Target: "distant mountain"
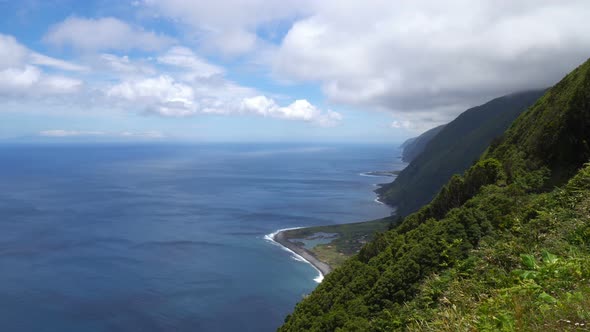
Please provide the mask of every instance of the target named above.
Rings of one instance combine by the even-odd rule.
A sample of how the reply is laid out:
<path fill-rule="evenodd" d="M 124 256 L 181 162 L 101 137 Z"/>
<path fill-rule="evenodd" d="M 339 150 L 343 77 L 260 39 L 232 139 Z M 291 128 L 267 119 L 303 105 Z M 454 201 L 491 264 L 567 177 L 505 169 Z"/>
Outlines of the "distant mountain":
<path fill-rule="evenodd" d="M 441 129 L 426 145 L 423 150 L 399 175 L 394 182 L 383 186 L 377 190 L 383 202 L 396 207 L 399 215 L 406 215 L 414 211 L 430 201 L 453 174 L 460 174 L 473 164 L 493 140 L 501 135 L 517 117 L 543 95 L 545 90 L 532 91 L 517 93 L 497 98 L 485 104 L 469 109 Z"/>
<path fill-rule="evenodd" d="M 440 125 L 427 131 L 423 133 L 417 137 L 411 138 L 407 140 L 400 146 L 402 149 L 402 161 L 406 162 L 410 162 L 416 158 L 424 149 L 431 139 L 435 137 L 446 125 Z"/>
<path fill-rule="evenodd" d="M 389 231 L 377 235 L 354 256 L 330 273 L 318 287 L 298 304 L 279 331 L 577 331 L 587 328 L 590 315 L 590 138 L 590 60 L 564 78 L 517 119 L 503 135 L 492 142 L 476 163 L 462 175 L 453 175 L 431 202 L 405 218 Z M 520 99 L 523 95 L 500 98 L 491 103 L 507 106 L 514 104 L 505 98 Z"/>

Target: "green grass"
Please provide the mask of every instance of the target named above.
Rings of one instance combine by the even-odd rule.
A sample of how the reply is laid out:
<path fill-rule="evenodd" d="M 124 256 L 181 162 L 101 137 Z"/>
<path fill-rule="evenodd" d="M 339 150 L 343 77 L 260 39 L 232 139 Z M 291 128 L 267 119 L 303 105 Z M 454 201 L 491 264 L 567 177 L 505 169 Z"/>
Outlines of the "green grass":
<path fill-rule="evenodd" d="M 356 223 L 334 225 L 311 227 L 287 231 L 284 233 L 286 238 L 290 240 L 297 239 L 308 238 L 317 233 L 327 233 L 338 234 L 338 237 L 327 244 L 318 245 L 309 250 L 319 259 L 334 268 L 341 265 L 346 259 L 358 253 L 365 244 L 373 239 L 376 233 L 383 232 L 389 229 L 393 218 L 384 218 L 379 220 Z"/>

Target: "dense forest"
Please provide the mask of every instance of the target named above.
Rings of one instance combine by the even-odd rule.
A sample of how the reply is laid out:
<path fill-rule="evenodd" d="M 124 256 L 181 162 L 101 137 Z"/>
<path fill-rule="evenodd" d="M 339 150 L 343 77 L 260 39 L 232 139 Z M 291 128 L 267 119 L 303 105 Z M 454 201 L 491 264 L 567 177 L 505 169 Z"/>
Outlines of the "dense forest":
<path fill-rule="evenodd" d="M 469 109 L 445 126 L 433 137 L 429 140 L 423 149 L 399 175 L 393 183 L 382 186 L 378 191 L 382 201 L 396 207 L 399 215 L 407 215 L 418 210 L 422 206 L 431 201 L 440 189 L 449 179 L 454 174 L 460 174 L 474 163 L 494 139 L 502 135 L 515 119 L 543 95 L 544 90 L 517 93 L 497 98 L 480 106 Z"/>
<path fill-rule="evenodd" d="M 400 330 L 423 331 L 530 331 L 549 330 L 553 331 L 586 330 L 590 321 L 590 166 L 586 164 L 590 157 L 590 60 L 575 70 L 547 92 L 530 108 L 520 116 L 502 136 L 494 141 L 474 164 L 462 176 L 454 175 L 431 202 L 407 217 L 394 228 L 377 236 L 356 255 L 326 277 L 316 290 L 299 303 L 292 314 L 287 317 L 280 331 L 385 331 Z"/>

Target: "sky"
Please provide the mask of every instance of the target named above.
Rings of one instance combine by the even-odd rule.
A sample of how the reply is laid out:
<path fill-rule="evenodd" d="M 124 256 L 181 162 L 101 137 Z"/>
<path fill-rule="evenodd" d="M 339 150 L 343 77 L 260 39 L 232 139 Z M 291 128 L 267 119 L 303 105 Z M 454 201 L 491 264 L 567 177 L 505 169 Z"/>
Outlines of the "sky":
<path fill-rule="evenodd" d="M 550 0 L 368 0 L 360 1 L 338 0 L 167 0 L 84 0 L 0 0 L 0 140 L 143 140 L 208 142 L 212 141 L 399 142 L 452 119 L 465 110 L 505 94 L 551 86 L 590 56 L 590 5 L 587 0 L 558 1 Z"/>

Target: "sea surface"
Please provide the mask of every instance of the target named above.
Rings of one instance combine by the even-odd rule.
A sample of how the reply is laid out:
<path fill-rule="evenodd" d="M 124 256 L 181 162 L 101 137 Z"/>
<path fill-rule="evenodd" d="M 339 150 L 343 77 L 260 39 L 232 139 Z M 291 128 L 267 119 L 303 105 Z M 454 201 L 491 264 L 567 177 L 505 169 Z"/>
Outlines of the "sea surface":
<path fill-rule="evenodd" d="M 286 250 L 264 239 L 265 235 L 282 228 L 353 222 L 388 216 L 392 210 L 375 201 L 374 184 L 392 181 L 391 177 L 360 176 L 362 172 L 400 169 L 404 166 L 395 145 L 222 144 L 47 144 L 5 144 L 0 147 L 0 327 L 4 331 L 274 331 L 302 297 L 316 287 L 317 271 L 307 263 L 296 261 Z"/>

